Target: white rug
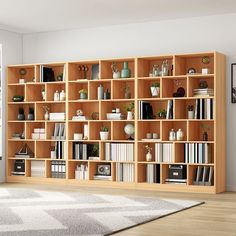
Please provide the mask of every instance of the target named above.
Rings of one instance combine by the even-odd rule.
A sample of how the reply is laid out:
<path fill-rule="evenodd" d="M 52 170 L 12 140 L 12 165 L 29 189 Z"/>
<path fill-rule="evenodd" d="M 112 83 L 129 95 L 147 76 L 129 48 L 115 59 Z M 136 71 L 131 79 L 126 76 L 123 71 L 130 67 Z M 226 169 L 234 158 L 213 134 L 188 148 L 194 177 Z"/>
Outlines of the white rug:
<path fill-rule="evenodd" d="M 93 194 L 80 191 L 69 192 L 62 192 L 22 189 L 23 188 L 10 188 L 0 187 L 0 235 L 9 236 L 49 236 L 70 235 L 83 236 L 88 235 L 92 236 L 99 235 L 109 235 L 115 232 L 165 216 L 201 204 L 201 202 L 154 198 L 128 197 L 111 195 Z"/>

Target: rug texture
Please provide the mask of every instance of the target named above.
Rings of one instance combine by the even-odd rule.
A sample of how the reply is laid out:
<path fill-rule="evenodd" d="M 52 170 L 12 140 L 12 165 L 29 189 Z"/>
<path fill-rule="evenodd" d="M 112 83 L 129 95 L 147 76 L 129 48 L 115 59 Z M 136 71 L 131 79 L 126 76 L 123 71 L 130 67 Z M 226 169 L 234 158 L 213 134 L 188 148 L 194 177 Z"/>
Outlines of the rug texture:
<path fill-rule="evenodd" d="M 171 199 L 166 199 L 143 197 L 132 197 L 112 195 L 93 194 L 82 191 L 76 191 L 60 192 L 52 191 L 32 190 L 20 188 L 10 188 L 0 187 L 0 235 L 9 236 L 48 236 L 71 235 L 82 236 L 109 235 L 115 232 L 165 216 L 201 204 L 201 202 L 190 201 Z"/>

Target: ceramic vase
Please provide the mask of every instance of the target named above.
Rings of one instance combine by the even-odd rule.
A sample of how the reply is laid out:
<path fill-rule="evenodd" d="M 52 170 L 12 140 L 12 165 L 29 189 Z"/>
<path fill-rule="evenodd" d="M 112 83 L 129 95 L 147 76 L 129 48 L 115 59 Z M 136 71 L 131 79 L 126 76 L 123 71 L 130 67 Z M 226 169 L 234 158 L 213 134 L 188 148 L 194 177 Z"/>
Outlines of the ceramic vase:
<path fill-rule="evenodd" d="M 47 120 L 49 120 L 49 112 L 47 110 L 44 115 L 44 119 Z"/>
<path fill-rule="evenodd" d="M 188 111 L 188 119 L 194 119 L 194 111 Z"/>
<path fill-rule="evenodd" d="M 116 71 L 118 72 L 113 72 L 113 79 L 119 79 L 120 77 L 120 71 Z"/>
<path fill-rule="evenodd" d="M 178 141 L 182 141 L 184 137 L 183 131 L 180 129 L 179 129 L 176 134 L 176 137 Z"/>
<path fill-rule="evenodd" d="M 109 134 L 109 132 L 106 132 L 100 131 L 100 139 L 103 140 L 108 140 Z"/>
<path fill-rule="evenodd" d="M 129 68 L 128 67 L 128 62 L 124 62 L 123 68 L 121 72 L 121 78 L 130 78 L 131 72 Z"/>
<path fill-rule="evenodd" d="M 127 120 L 132 120 L 133 118 L 133 113 L 130 111 L 128 111 L 127 114 Z"/>
<path fill-rule="evenodd" d="M 150 87 L 152 97 L 153 96 L 159 96 L 160 91 L 160 87 Z"/>
<path fill-rule="evenodd" d="M 149 152 L 147 152 L 146 155 L 146 161 L 148 162 L 152 161 L 152 154 Z"/>

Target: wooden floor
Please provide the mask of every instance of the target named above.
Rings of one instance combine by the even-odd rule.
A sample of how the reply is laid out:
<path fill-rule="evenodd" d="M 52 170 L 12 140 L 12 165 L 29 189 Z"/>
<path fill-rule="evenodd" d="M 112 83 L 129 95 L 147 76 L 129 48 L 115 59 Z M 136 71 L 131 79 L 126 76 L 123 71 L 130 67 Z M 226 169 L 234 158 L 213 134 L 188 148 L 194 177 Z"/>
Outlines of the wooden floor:
<path fill-rule="evenodd" d="M 204 204 L 166 217 L 165 217 L 115 234 L 115 236 L 186 236 L 196 235 L 213 236 L 236 236 L 236 193 L 229 192 L 215 195 L 203 194 L 173 193 L 150 191 L 122 190 L 116 189 L 86 188 L 84 187 L 80 190 L 93 193 L 101 193 L 105 194 L 145 196 L 152 197 L 183 199 L 203 201 L 206 203 Z M 63 190 L 73 191 L 79 188 L 63 186 L 36 185 L 14 184 L 4 184 L 0 186 L 14 186 L 40 189 Z"/>

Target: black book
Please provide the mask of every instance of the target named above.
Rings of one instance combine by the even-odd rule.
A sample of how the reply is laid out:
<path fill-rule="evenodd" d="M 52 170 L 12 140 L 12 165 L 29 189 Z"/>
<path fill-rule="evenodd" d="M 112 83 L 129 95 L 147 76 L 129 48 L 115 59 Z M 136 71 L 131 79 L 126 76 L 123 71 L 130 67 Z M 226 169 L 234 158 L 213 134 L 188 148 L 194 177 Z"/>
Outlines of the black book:
<path fill-rule="evenodd" d="M 213 99 L 210 99 L 210 119 L 213 119 Z"/>
<path fill-rule="evenodd" d="M 160 183 L 160 165 L 156 165 L 156 177 L 155 175 L 156 179 L 155 177 L 155 183 Z"/>
<path fill-rule="evenodd" d="M 55 81 L 54 71 L 51 69 L 53 68 L 43 67 L 43 82 L 50 82 Z"/>

